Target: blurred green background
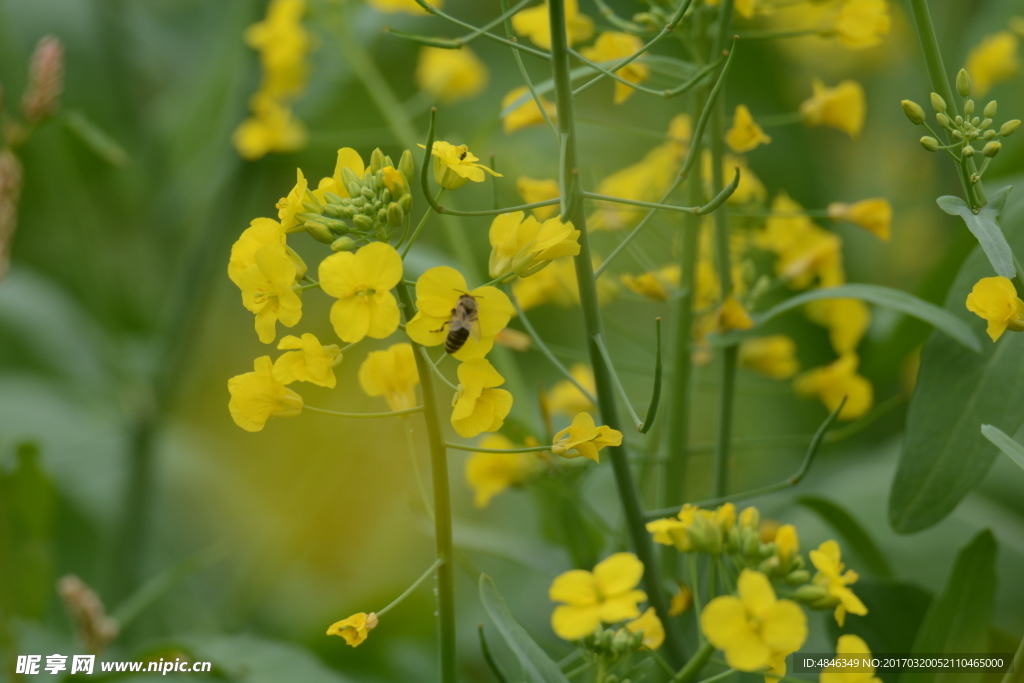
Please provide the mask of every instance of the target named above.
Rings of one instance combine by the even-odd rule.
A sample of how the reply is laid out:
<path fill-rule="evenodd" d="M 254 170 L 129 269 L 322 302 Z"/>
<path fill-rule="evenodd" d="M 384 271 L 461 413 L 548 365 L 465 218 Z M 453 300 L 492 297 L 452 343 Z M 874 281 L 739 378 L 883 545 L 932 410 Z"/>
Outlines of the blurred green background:
<path fill-rule="evenodd" d="M 216 662 L 231 680 L 433 681 L 435 633 L 429 587 L 395 609 L 359 650 L 323 634 L 330 622 L 385 605 L 431 563 L 433 545 L 398 429 L 314 414 L 272 422 L 258 435 L 237 429 L 227 411 L 226 381 L 265 352 L 225 272 L 230 244 L 255 216 L 276 216 L 275 202 L 292 187 L 296 166 L 312 179 L 331 174 L 337 148 L 351 145 L 367 158 L 375 146 L 397 159 L 403 148 L 347 63 L 330 20 L 313 12 L 305 23 L 317 36 L 310 87 L 294 109 L 311 131 L 305 151 L 243 163 L 229 141 L 260 78 L 255 55 L 241 40 L 245 27 L 264 16 L 265 2 L 252 0 L 1 0 L 0 5 L 0 77 L 8 104 L 18 102 L 33 45 L 45 34 L 58 35 L 67 52 L 61 111 L 20 150 L 25 178 L 11 274 L 0 285 L 0 467 L 6 482 L 0 503 L 15 531 L 0 539 L 3 678 L 15 653 L 81 652 L 53 586 L 61 575 L 75 573 L 97 590 L 111 612 L 154 576 L 175 579 L 124 631 L 104 658 L 137 659 L 145 652 L 179 649 Z M 854 53 L 819 38 L 752 42 L 737 55 L 727 90 L 728 110 L 742 101 L 758 116 L 791 112 L 809 95 L 811 78 L 860 80 L 867 92 L 867 124 L 856 141 L 834 130 L 795 125 L 769 128 L 773 142 L 748 156 L 771 196 L 783 189 L 807 208 L 883 195 L 895 205 L 893 240 L 887 245 L 853 226 L 839 225 L 850 281 L 885 284 L 939 303 L 972 243 L 962 225 L 936 208 L 934 197 L 959 191 L 950 165 L 922 151 L 898 104 L 903 97 L 925 103 L 929 89 L 906 7 L 892 2 L 893 30 L 880 47 Z M 897 579 L 932 593 L 941 589 L 957 550 L 981 528 L 992 528 L 999 544 L 994 640 L 1012 647 L 1024 629 L 1024 474 L 1000 457 L 984 483 L 943 523 L 911 537 L 891 532 L 884 512 L 901 439 L 903 405 L 853 438 L 826 449 L 801 487 L 756 502 L 764 515 L 797 525 L 806 549 L 835 533 L 794 498 L 798 495 L 826 496 L 846 507 L 876 539 Z M 547 586 L 571 561 L 544 531 L 530 492 L 512 491 L 476 511 L 462 473 L 465 453 L 451 454 L 457 540 L 476 566 L 492 575 L 527 630 L 557 656 L 570 650 L 550 632 Z M 502 96 L 521 82 L 507 49 L 480 41 L 472 47 L 490 68 L 490 83 L 482 95 L 441 109 L 439 139 L 466 143 L 482 158 L 492 151 L 505 178 L 497 182 L 502 203 L 516 204 L 515 177 L 554 177 L 558 153 L 541 127 L 504 135 L 498 117 Z M 686 104 L 636 96 L 615 108 L 606 83 L 579 99 L 580 123 L 588 187 L 613 171 L 639 160 Z M 383 34 L 384 24 L 432 35 L 459 35 L 437 18 L 381 15 L 358 4 L 349 26 L 407 107 L 416 136 L 425 137 L 427 104 L 411 79 L 418 47 Z M 788 385 L 741 374 L 735 437 L 741 441 L 772 435 L 810 435 L 826 414 L 819 404 L 794 397 Z M 929 331 L 877 309 L 861 357 L 880 401 L 901 392 L 902 365 Z M 1018 0 L 933 3 L 948 68 L 959 67 L 968 49 L 1024 8 Z M 435 220 L 413 254 L 411 270 L 457 262 L 462 248 L 485 270 L 488 218 L 467 218 L 458 245 Z M 612 354 L 652 366 L 651 350 L 618 330 L 643 329 L 669 308 L 627 296 L 607 306 Z M 797 468 L 804 446 L 738 448 L 734 470 L 737 490 L 777 481 Z M 343 360 L 336 390 L 302 387 L 308 404 L 340 410 L 384 410 L 360 391 L 354 375 L 363 356 L 387 341 L 363 343 Z M 491 681 L 479 653 L 474 625 L 485 620 L 471 575 L 459 572 L 460 648 L 466 681 Z M 583 352 L 579 311 L 544 305 L 530 317 L 550 343 Z M 774 325 L 797 338 L 804 368 L 832 358 L 825 331 L 793 315 Z M 702 445 L 714 439 L 715 364 L 698 371 L 693 441 Z M 582 489 L 591 506 L 615 527 L 617 506 L 609 467 L 592 470 Z M 1008 140 L 986 179 L 1002 185 L 1024 169 L 1020 137 Z M 448 0 L 445 9 L 478 25 L 498 15 L 498 0 Z M 539 353 L 516 354 L 527 387 L 550 387 L 556 379 Z M 326 296 L 307 296 L 303 329 L 332 340 Z M 1002 114 L 1021 116 L 1024 100 L 1020 76 L 994 88 Z M 691 497 L 707 497 L 710 455 L 691 458 Z M 811 650 L 830 651 L 829 615 L 813 613 Z M 489 206 L 488 186 L 461 189 L 452 205 Z M 537 424 L 536 399 L 516 395 L 524 425 Z M 650 377 L 627 374 L 627 388 L 643 402 Z M 868 584 L 887 585 L 854 555 L 849 560 Z M 315 265 L 319 246 L 299 238 L 292 243 Z M 650 239 L 655 251 L 674 227 L 665 219 Z M 632 0 L 609 3 L 627 17 L 643 7 Z M 607 254 L 615 240 L 598 234 L 595 248 Z"/>

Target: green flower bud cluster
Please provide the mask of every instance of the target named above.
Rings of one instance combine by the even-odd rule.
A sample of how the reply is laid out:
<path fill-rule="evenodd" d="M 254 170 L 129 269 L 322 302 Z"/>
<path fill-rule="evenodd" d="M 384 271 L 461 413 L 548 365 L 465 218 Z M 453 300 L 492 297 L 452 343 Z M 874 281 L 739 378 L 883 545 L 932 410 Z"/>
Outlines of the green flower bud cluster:
<path fill-rule="evenodd" d="M 303 204 L 306 211 L 296 215 L 307 231 L 317 240 L 331 245 L 334 251 L 349 251 L 355 248 L 359 238 L 387 241 L 392 237 L 396 229 L 404 225 L 412 207 L 411 183 L 414 177 L 415 166 L 411 152 L 406 149 L 397 165 L 378 148 L 371 154 L 371 163 L 360 178 L 351 168 L 342 168 L 342 183 L 348 196 L 344 197 L 334 192 L 325 192 L 323 202 L 307 189 Z"/>
<path fill-rule="evenodd" d="M 582 646 L 608 669 L 643 646 L 644 631 L 631 632 L 625 628 L 603 628 L 599 625 L 594 633 L 582 639 Z M 606 676 L 603 683 L 629 683 L 630 678 L 620 680 L 616 677 Z"/>

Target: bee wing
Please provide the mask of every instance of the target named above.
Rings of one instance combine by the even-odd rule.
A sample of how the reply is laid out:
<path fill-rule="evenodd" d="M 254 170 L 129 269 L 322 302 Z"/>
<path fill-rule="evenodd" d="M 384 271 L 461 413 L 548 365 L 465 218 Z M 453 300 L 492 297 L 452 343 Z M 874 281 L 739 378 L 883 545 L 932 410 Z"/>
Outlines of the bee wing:
<path fill-rule="evenodd" d="M 481 331 L 480 324 L 478 320 L 474 320 L 471 325 L 470 330 L 470 335 L 474 341 L 479 342 L 481 339 Z"/>

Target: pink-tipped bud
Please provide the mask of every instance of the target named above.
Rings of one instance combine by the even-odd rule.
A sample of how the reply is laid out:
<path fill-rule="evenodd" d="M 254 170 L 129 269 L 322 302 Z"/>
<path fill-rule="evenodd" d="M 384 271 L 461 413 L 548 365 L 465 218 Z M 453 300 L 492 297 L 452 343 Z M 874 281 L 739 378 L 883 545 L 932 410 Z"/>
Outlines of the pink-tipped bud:
<path fill-rule="evenodd" d="M 3 150 L 0 154 L 0 282 L 4 279 L 9 269 L 10 259 L 10 249 L 17 223 L 17 213 L 22 183 L 22 169 L 20 161 L 10 150 Z"/>
<path fill-rule="evenodd" d="M 63 45 L 55 36 L 49 35 L 40 39 L 32 56 L 29 71 L 29 84 L 22 101 L 22 113 L 28 123 L 35 124 L 53 116 L 58 111 L 59 97 L 63 89 L 64 61 Z"/>

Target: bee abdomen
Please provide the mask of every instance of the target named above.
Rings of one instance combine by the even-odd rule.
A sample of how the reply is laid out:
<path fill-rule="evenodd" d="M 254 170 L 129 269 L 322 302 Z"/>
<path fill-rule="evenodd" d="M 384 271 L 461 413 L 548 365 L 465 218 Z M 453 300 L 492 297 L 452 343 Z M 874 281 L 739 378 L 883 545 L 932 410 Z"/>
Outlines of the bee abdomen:
<path fill-rule="evenodd" d="M 460 329 L 451 330 L 445 340 L 445 350 L 449 355 L 453 354 L 463 347 L 469 335 L 470 331 L 464 328 Z"/>

